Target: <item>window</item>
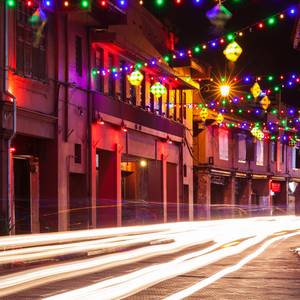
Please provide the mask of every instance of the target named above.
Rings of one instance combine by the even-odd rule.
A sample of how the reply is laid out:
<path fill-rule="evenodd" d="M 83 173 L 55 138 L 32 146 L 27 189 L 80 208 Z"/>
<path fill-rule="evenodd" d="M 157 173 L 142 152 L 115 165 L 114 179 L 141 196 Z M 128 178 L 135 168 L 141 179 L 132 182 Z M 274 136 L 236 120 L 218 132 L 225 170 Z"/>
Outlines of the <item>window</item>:
<path fill-rule="evenodd" d="M 292 153 L 292 168 L 295 169 L 300 169 L 300 151 L 299 151 L 300 149 L 298 148 L 293 147 L 292 149 L 291 147 Z"/>
<path fill-rule="evenodd" d="M 177 118 L 177 90 L 174 90 L 174 107 L 173 111 L 174 111 L 173 117 L 176 122 Z"/>
<path fill-rule="evenodd" d="M 111 96 L 115 96 L 115 80 L 113 72 L 110 72 L 109 77 L 109 84 L 108 89 L 109 87 L 108 94 Z M 109 54 L 108 57 L 108 62 L 109 68 L 112 68 L 114 65 L 114 56 L 111 54 Z"/>
<path fill-rule="evenodd" d="M 284 163 L 285 159 L 284 156 L 285 158 L 285 145 L 281 143 L 280 144 L 280 159 L 281 163 Z"/>
<path fill-rule="evenodd" d="M 141 93 L 140 91 L 141 99 L 141 106 L 144 110 L 145 109 L 146 103 L 146 74 L 142 74 L 144 75 L 144 79 L 141 84 Z"/>
<path fill-rule="evenodd" d="M 104 51 L 102 48 L 98 48 L 95 52 L 95 62 L 96 68 L 100 68 L 100 69 L 104 68 Z M 104 91 L 104 78 L 102 75 L 98 75 L 96 78 L 95 85 L 96 83 L 96 91 L 103 93 Z"/>
<path fill-rule="evenodd" d="M 131 104 L 136 105 L 136 99 L 137 101 L 136 92 L 136 87 L 131 85 L 130 88 L 130 100 Z"/>
<path fill-rule="evenodd" d="M 166 85 L 167 93 L 167 100 L 166 105 L 167 103 L 166 108 L 166 117 L 168 117 L 169 119 L 170 115 L 170 94 L 169 85 Z"/>
<path fill-rule="evenodd" d="M 257 140 L 256 145 L 256 165 L 261 166 L 265 165 L 264 164 L 264 142 L 262 141 Z"/>
<path fill-rule="evenodd" d="M 243 163 L 247 162 L 246 161 L 246 136 L 242 134 L 238 134 L 238 162 Z"/>
<path fill-rule="evenodd" d="M 276 162 L 277 160 L 277 143 L 275 142 L 271 142 L 271 160 L 272 162 Z"/>
<path fill-rule="evenodd" d="M 187 166 L 185 163 L 183 166 L 183 173 L 184 177 L 187 177 Z"/>
<path fill-rule="evenodd" d="M 77 75 L 82 76 L 82 38 L 78 36 L 76 36 L 75 41 L 75 50 L 76 54 L 75 56 L 76 62 L 76 71 Z"/>
<path fill-rule="evenodd" d="M 75 144 L 74 149 L 74 160 L 76 164 L 81 164 L 81 144 Z"/>
<path fill-rule="evenodd" d="M 187 93 L 183 92 L 183 117 L 185 121 L 187 115 L 186 112 L 186 108 L 187 110 L 186 105 L 186 94 Z"/>
<path fill-rule="evenodd" d="M 222 160 L 228 160 L 228 131 L 227 131 L 223 129 L 219 129 L 219 158 Z"/>
<path fill-rule="evenodd" d="M 38 26 L 32 25 L 28 20 L 32 15 L 34 13 L 34 9 L 29 7 L 23 2 L 21 1 L 18 5 L 16 17 L 16 69 L 19 74 L 35 79 L 40 80 L 46 80 L 46 27 L 42 26 L 43 25 Z"/>
<path fill-rule="evenodd" d="M 122 101 L 126 101 L 127 99 L 127 78 L 125 70 L 121 72 L 120 81 L 120 97 Z M 124 67 L 125 65 L 125 61 L 121 61 L 121 66 Z"/>

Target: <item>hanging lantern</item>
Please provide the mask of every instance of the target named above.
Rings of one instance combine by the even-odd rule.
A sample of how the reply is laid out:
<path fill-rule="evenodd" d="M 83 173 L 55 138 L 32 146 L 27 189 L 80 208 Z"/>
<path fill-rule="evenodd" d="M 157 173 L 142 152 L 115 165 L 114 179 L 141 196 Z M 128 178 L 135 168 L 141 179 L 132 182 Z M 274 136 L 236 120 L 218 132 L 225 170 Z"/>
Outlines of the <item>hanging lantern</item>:
<path fill-rule="evenodd" d="M 255 127 L 251 130 L 251 134 L 259 140 L 262 140 L 264 137 L 264 133 L 257 127 Z"/>
<path fill-rule="evenodd" d="M 154 83 L 151 87 L 150 90 L 150 91 L 155 97 L 159 98 L 165 94 L 167 93 L 167 91 L 166 87 L 159 82 Z"/>
<path fill-rule="evenodd" d="M 208 109 L 206 108 L 202 108 L 200 112 L 200 119 L 204 122 L 205 122 L 208 116 Z"/>
<path fill-rule="evenodd" d="M 266 110 L 267 110 L 271 103 L 271 102 L 268 97 L 269 96 L 264 96 L 261 100 L 260 102 L 263 109 Z"/>
<path fill-rule="evenodd" d="M 242 53 L 243 51 L 241 47 L 234 41 L 227 45 L 227 46 L 223 52 L 225 56 L 229 61 L 236 62 Z"/>
<path fill-rule="evenodd" d="M 128 79 L 131 85 L 135 86 L 139 86 L 140 85 L 144 78 L 143 74 L 140 71 L 136 70 L 134 71 L 129 75 L 128 74 Z"/>
<path fill-rule="evenodd" d="M 261 95 L 262 91 L 258 83 L 256 81 L 253 86 L 252 86 L 250 90 L 252 94 L 255 99 L 259 96 Z"/>
<path fill-rule="evenodd" d="M 224 118 L 223 114 L 219 113 L 217 116 L 216 120 L 217 124 L 219 124 L 223 123 L 224 119 Z"/>
<path fill-rule="evenodd" d="M 207 18 L 210 20 L 211 24 L 212 24 L 218 28 L 223 28 L 228 20 L 232 17 L 232 13 L 224 6 L 220 3 L 219 3 L 206 13 Z"/>

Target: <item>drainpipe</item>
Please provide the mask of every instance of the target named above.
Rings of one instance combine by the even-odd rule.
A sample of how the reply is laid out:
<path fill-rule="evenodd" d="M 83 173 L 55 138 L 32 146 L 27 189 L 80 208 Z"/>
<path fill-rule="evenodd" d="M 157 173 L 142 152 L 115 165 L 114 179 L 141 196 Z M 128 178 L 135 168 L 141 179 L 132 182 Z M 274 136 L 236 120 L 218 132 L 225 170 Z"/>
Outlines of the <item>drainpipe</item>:
<path fill-rule="evenodd" d="M 64 119 L 65 125 L 65 129 L 64 136 L 65 142 L 68 142 L 69 132 L 69 113 L 68 109 L 69 103 L 69 50 L 68 31 L 68 14 L 65 14 L 64 26 L 65 46 L 65 61 L 64 76 L 65 86 L 64 113 L 65 121 Z"/>
<path fill-rule="evenodd" d="M 87 77 L 87 131 L 88 135 L 87 140 L 87 156 L 86 154 L 87 162 L 87 185 L 89 204 L 89 226 L 93 226 L 92 221 L 93 208 L 92 205 L 92 162 L 93 158 L 92 157 L 92 115 L 92 109 L 91 86 L 91 35 L 90 28 L 87 28 L 86 53 L 87 51 Z"/>
<path fill-rule="evenodd" d="M 4 34 L 3 45 L 3 60 L 2 64 L 3 76 L 2 89 L 4 98 L 7 98 L 9 100 L 5 100 L 12 102 L 12 115 L 13 119 L 12 130 L 8 138 L 7 145 L 7 165 L 6 175 L 7 181 L 7 204 L 6 208 L 7 208 L 6 214 L 7 218 L 7 222 L 5 224 L 5 230 L 8 234 L 12 235 L 12 223 L 11 225 L 13 214 L 13 210 L 12 212 L 13 206 L 12 192 L 11 179 L 11 166 L 10 153 L 11 143 L 16 133 L 16 99 L 8 90 L 8 32 L 9 28 L 8 23 L 8 9 L 5 1 L 3 4 L 4 11 L 3 18 L 3 30 Z"/>

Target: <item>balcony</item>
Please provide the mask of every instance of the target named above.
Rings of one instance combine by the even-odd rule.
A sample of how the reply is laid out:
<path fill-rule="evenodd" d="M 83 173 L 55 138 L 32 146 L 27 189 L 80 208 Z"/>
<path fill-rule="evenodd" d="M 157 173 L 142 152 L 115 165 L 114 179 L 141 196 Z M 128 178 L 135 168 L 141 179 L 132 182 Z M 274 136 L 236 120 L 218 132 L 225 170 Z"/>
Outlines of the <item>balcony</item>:
<path fill-rule="evenodd" d="M 111 97 L 105 96 L 98 93 L 93 93 L 93 108 L 94 116 L 96 112 L 107 114 L 125 121 L 129 121 L 140 125 L 146 127 L 180 137 L 184 137 L 184 126 L 177 122 L 171 120 L 165 117 L 147 111 L 141 108 L 115 99 Z"/>

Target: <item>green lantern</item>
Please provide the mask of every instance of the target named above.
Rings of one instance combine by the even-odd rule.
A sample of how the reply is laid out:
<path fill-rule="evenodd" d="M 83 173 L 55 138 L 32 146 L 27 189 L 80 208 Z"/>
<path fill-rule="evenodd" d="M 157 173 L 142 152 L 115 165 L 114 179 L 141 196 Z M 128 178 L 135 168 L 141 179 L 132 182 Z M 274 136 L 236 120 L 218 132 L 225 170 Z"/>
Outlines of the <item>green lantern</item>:
<path fill-rule="evenodd" d="M 166 87 L 159 82 L 154 83 L 151 87 L 150 90 L 150 91 L 155 97 L 159 98 L 165 94 L 167 93 L 167 91 Z"/>
<path fill-rule="evenodd" d="M 128 77 L 128 79 L 131 85 L 135 86 L 139 86 L 143 80 L 144 76 L 143 75 L 140 71 L 136 70 L 137 71 L 133 71 Z"/>

